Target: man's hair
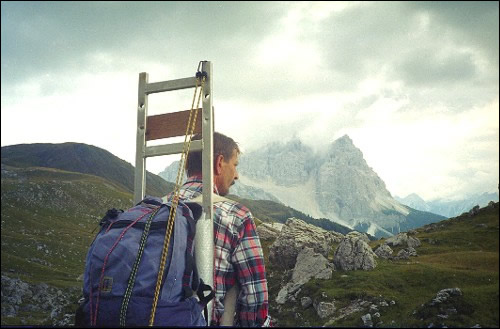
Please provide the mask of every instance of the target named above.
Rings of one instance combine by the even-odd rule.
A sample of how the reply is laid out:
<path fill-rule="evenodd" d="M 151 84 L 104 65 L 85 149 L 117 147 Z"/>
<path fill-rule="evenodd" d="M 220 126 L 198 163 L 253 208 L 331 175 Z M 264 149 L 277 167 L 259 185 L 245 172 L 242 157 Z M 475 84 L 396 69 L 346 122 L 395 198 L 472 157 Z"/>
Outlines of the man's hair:
<path fill-rule="evenodd" d="M 214 159 L 213 168 L 215 168 L 216 159 L 218 155 L 222 155 L 227 163 L 232 156 L 235 149 L 239 155 L 240 151 L 237 143 L 233 139 L 222 134 L 214 131 L 213 138 L 213 149 Z M 187 160 L 186 167 L 188 177 L 194 175 L 202 173 L 202 151 L 194 151 L 189 153 Z M 201 134 L 197 134 L 193 136 L 192 140 L 201 140 Z"/>

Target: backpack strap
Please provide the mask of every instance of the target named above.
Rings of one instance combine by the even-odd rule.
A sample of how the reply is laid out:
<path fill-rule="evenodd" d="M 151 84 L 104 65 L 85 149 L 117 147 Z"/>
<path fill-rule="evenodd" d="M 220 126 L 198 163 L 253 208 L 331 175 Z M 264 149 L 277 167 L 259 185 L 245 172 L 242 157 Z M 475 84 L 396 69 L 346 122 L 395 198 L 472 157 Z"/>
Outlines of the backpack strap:
<path fill-rule="evenodd" d="M 130 274 L 127 287 L 124 296 L 120 310 L 120 326 L 124 327 L 126 324 L 126 318 L 129 304 L 132 293 L 133 288 L 135 284 L 137 274 L 139 266 L 145 247 L 146 242 L 149 235 L 150 227 L 154 217 L 158 212 L 162 206 L 158 206 L 150 215 L 146 222 L 145 228 L 141 236 L 138 252 Z"/>
<path fill-rule="evenodd" d="M 184 297 L 184 299 L 191 297 L 193 294 L 193 289 L 191 286 L 191 280 L 192 274 L 196 268 L 194 259 L 193 254 L 193 247 L 194 239 L 196 232 L 196 223 L 189 213 L 189 207 L 182 205 L 182 215 L 186 218 L 188 225 L 189 232 L 187 237 L 185 257 L 185 267 L 184 274 L 182 280 L 182 286 Z M 195 276 L 198 276 L 197 272 Z M 194 284 L 195 279 L 192 283 Z"/>
<path fill-rule="evenodd" d="M 199 286 L 197 290 L 197 295 L 204 310 L 204 316 L 207 321 L 208 318 L 208 308 L 207 306 L 209 302 L 213 299 L 215 295 L 215 291 L 209 285 L 205 284 L 201 278 L 198 280 L 200 281 Z M 206 291 L 210 291 L 210 292 L 206 297 L 204 293 Z M 207 322 L 207 326 L 209 326 L 209 323 Z"/>

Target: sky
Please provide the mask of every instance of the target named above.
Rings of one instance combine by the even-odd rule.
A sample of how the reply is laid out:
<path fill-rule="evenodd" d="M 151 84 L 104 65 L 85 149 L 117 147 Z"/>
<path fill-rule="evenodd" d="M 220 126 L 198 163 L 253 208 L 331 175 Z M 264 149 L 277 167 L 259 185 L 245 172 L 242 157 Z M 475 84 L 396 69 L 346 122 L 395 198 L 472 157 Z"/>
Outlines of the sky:
<path fill-rule="evenodd" d="M 498 192 L 499 170 L 499 2 L 132 2 L 7 2 L 1 1 L 1 145 L 76 142 L 98 146 L 135 165 L 138 76 L 147 71 L 150 83 L 194 76 L 200 60 L 213 62 L 215 130 L 234 138 L 245 153 L 273 141 L 284 141 L 297 137 L 320 153 L 336 139 L 347 133 L 392 194 L 402 197 L 414 192 L 426 200 L 439 198 L 456 199 L 475 193 Z M 148 115 L 187 110 L 192 106 L 193 89 L 149 95 Z M 181 155 L 147 158 L 147 170 L 157 174 Z M 172 141 L 161 140 L 147 145 L 157 145 Z"/>

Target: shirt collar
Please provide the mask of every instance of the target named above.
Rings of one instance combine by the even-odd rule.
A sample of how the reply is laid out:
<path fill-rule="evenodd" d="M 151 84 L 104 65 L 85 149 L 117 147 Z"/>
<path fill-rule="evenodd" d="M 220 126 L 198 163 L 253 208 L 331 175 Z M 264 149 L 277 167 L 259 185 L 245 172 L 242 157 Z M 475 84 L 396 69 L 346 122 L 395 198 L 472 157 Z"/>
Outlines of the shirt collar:
<path fill-rule="evenodd" d="M 193 175 L 189 177 L 188 177 L 185 184 L 192 183 L 202 183 L 202 176 L 200 175 Z M 219 194 L 219 193 L 216 185 L 214 183 L 214 194 L 215 192 L 218 196 Z"/>

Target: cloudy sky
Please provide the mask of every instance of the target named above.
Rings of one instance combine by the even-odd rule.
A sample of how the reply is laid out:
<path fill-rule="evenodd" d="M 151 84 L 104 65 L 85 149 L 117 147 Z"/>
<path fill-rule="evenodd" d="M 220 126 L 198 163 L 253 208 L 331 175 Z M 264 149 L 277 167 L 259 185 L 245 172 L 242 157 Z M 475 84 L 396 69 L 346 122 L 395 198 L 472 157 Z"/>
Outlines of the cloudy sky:
<path fill-rule="evenodd" d="M 471 193 L 496 192 L 499 178 L 499 2 L 292 2 L 1 2 L 1 144 L 81 142 L 100 147 L 135 165 L 136 112 L 138 74 L 148 71 L 150 83 L 193 76 L 200 60 L 211 60 L 214 68 L 215 129 L 236 139 L 245 151 L 251 151 L 272 140 L 299 138 L 319 152 L 338 137 L 348 134 L 393 195 L 404 196 L 415 192 L 425 199 L 461 197 Z M 193 90 L 186 90 L 149 96 L 149 115 L 190 109 Z M 148 158 L 146 168 L 156 174 L 179 156 Z"/>

